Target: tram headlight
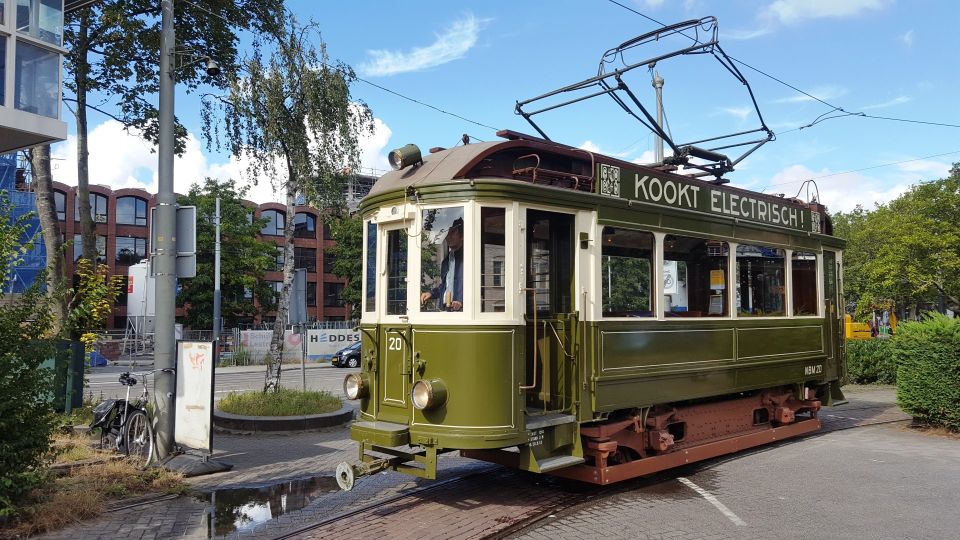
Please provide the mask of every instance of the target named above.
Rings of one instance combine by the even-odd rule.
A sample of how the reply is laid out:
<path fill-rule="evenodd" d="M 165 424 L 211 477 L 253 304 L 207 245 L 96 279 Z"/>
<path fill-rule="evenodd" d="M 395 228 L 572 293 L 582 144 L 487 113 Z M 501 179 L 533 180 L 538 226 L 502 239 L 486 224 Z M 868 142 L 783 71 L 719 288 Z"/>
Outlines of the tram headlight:
<path fill-rule="evenodd" d="M 408 144 L 400 148 L 391 151 L 388 157 L 388 161 L 393 169 L 400 170 L 409 165 L 422 162 L 422 155 L 420 149 L 414 144 Z"/>
<path fill-rule="evenodd" d="M 353 373 L 346 376 L 343 383 L 343 387 L 344 393 L 349 400 L 354 400 L 367 397 L 369 393 L 369 386 L 367 377 L 362 373 Z"/>
<path fill-rule="evenodd" d="M 426 410 L 435 408 L 445 403 L 447 395 L 445 384 L 440 379 L 424 379 L 416 382 L 412 388 L 411 393 L 411 397 L 414 407 L 419 410 Z"/>

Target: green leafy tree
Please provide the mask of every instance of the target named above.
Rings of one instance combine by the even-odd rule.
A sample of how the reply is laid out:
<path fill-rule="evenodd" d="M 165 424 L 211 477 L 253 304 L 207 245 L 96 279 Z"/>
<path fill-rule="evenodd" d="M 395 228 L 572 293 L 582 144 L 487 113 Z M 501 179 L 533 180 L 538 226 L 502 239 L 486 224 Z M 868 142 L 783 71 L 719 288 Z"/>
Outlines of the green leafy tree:
<path fill-rule="evenodd" d="M 160 63 L 158 56 L 161 27 L 161 2 L 157 0 L 102 0 L 71 12 L 65 16 L 64 37 L 65 57 L 64 100 L 75 115 L 78 151 L 78 194 L 84 258 L 96 260 L 95 232 L 88 201 L 89 189 L 88 109 L 106 115 L 141 133 L 149 140 L 156 142 L 159 130 L 155 96 L 158 92 Z M 177 83 L 190 91 L 202 84 L 224 87 L 227 81 L 208 77 L 203 62 L 189 63 L 191 56 L 211 56 L 225 69 L 233 67 L 237 60 L 238 33 L 246 30 L 273 31 L 283 7 L 283 0 L 206 0 L 202 2 L 184 1 L 175 3 L 174 22 L 176 29 L 177 49 L 185 54 L 178 57 Z M 182 151 L 187 130 L 177 125 L 178 151 Z"/>
<path fill-rule="evenodd" d="M 40 291 L 41 279 L 21 295 L 6 294 L 10 287 L 12 271 L 21 263 L 23 254 L 33 246 L 33 239 L 25 238 L 27 215 L 12 219 L 8 198 L 5 193 L 0 193 L 0 337 L 0 451 L 0 519 L 14 514 L 17 501 L 43 481 L 41 469 L 45 454 L 49 451 L 51 434 L 54 427 L 54 418 L 46 398 L 51 394 L 49 371 L 41 368 L 41 364 L 55 354 L 52 334 L 54 322 L 48 297 Z"/>
<path fill-rule="evenodd" d="M 211 145 L 229 147 L 234 155 L 248 160 L 250 178 L 266 178 L 282 189 L 286 199 L 284 275 L 273 332 L 265 389 L 279 389 L 281 360 L 294 271 L 294 252 L 293 247 L 295 204 L 299 196 L 325 212 L 338 212 L 343 206 L 345 188 L 349 172 L 359 166 L 359 138 L 362 132 L 373 130 L 372 115 L 364 104 L 351 99 L 350 88 L 356 76 L 349 66 L 331 61 L 315 23 L 302 25 L 288 12 L 281 28 L 269 35 L 269 41 L 255 40 L 248 55 L 240 62 L 241 70 L 231 75 L 229 93 L 224 96 L 208 96 L 202 115 L 204 122 L 204 134 Z M 221 137 L 214 116 L 224 114 L 224 137 Z"/>
<path fill-rule="evenodd" d="M 844 256 L 845 293 L 857 302 L 861 311 L 869 310 L 871 305 L 885 299 L 893 299 L 899 306 L 910 307 L 915 313 L 928 303 L 940 304 L 941 298 L 946 307 L 956 312 L 960 310 L 960 164 L 955 164 L 947 178 L 916 185 L 895 200 L 869 211 L 859 208 L 848 214 L 838 214 L 834 220 L 837 234 L 847 238 L 848 246 Z"/>
<path fill-rule="evenodd" d="M 276 245 L 259 239 L 258 235 L 266 220 L 252 218 L 254 209 L 243 205 L 242 200 L 248 188 L 236 189 L 234 182 L 207 178 L 203 184 L 194 184 L 188 194 L 179 198 L 179 204 L 197 206 L 197 276 L 181 282 L 182 289 L 177 298 L 178 306 L 188 308 L 183 322 L 192 329 L 207 329 L 213 326 L 215 223 L 216 198 L 220 197 L 221 227 L 221 314 L 226 328 L 236 327 L 241 319 L 259 314 L 257 303 L 263 308 L 270 309 L 274 303 L 273 291 L 264 279 L 264 275 L 275 265 Z"/>
<path fill-rule="evenodd" d="M 358 321 L 361 315 L 362 297 L 362 272 L 363 260 L 362 256 L 363 222 L 359 215 L 352 216 L 341 216 L 329 219 L 328 223 L 335 246 L 326 249 L 334 256 L 333 274 L 348 281 L 341 291 L 340 297 L 343 302 L 351 306 L 351 318 Z"/>

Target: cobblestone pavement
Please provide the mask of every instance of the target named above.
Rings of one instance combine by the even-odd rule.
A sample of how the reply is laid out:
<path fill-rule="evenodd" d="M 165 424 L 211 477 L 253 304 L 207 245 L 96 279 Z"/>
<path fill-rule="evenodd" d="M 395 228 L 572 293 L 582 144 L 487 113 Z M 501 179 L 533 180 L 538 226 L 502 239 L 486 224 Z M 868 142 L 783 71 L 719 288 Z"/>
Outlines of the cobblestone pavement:
<path fill-rule="evenodd" d="M 897 526 L 869 527 L 864 516 L 876 515 L 887 504 L 922 496 L 920 478 L 945 488 L 945 455 L 960 463 L 960 443 L 904 431 L 906 416 L 893 405 L 893 389 L 855 388 L 847 390 L 851 404 L 822 410 L 825 431 L 803 439 L 759 448 L 597 492 L 589 490 L 574 494 L 581 504 L 548 517 L 515 534 L 521 538 L 676 538 L 861 537 L 868 529 L 874 538 L 927 537 L 923 534 L 906 534 L 908 524 L 914 531 L 933 532 L 939 530 L 920 521 L 933 518 L 921 512 Z M 344 426 L 315 433 L 267 436 L 215 436 L 216 458 L 234 464 L 233 471 L 189 480 L 203 494 L 134 507 L 46 536 L 50 538 L 205 538 L 212 533 L 232 538 L 272 538 L 293 533 L 318 522 L 330 521 L 325 528 L 304 532 L 301 537 L 394 538 L 400 533 L 411 538 L 482 537 L 501 530 L 558 502 L 558 492 L 569 498 L 570 490 L 544 478 L 450 455 L 441 456 L 439 481 L 477 472 L 471 479 L 450 483 L 403 499 L 398 496 L 435 483 L 387 471 L 359 481 L 353 492 L 339 492 L 329 480 L 314 485 L 308 494 L 274 496 L 272 506 L 252 504 L 240 509 L 211 511 L 209 491 L 224 499 L 230 488 L 265 488 L 299 479 L 331 475 L 339 461 L 356 461 L 356 448 Z M 952 516 L 957 514 L 942 507 L 953 497 L 941 492 L 939 502 L 930 507 Z M 747 525 L 737 525 L 707 498 L 711 497 Z M 334 518 L 379 503 L 376 507 L 342 522 Z M 900 423 L 837 432 L 861 423 L 896 422 Z M 932 460 L 911 467 L 910 455 L 930 456 Z M 960 529 L 960 518 L 945 520 L 956 530 Z M 874 470 L 877 461 L 893 465 Z M 850 530 L 851 521 L 867 528 Z M 857 482 L 867 493 L 867 504 Z"/>

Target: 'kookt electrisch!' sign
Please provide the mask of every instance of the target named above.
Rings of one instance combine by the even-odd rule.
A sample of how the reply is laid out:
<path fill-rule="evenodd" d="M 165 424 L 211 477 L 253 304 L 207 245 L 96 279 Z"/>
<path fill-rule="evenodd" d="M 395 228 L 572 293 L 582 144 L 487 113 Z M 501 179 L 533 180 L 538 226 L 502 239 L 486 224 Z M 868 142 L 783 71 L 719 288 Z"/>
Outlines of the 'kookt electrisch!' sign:
<path fill-rule="evenodd" d="M 820 232 L 820 215 L 807 209 L 731 192 L 677 179 L 666 179 L 612 165 L 598 164 L 597 179 L 597 189 L 599 194 L 666 206 L 734 217 L 755 222 L 785 227 L 805 231 Z"/>

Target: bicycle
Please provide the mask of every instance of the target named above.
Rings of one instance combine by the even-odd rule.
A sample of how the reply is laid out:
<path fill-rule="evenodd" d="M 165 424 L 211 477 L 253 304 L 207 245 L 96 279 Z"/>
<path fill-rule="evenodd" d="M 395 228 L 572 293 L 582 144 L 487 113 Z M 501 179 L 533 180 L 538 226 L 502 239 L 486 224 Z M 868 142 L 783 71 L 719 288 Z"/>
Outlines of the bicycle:
<path fill-rule="evenodd" d="M 154 458 L 155 438 L 151 420 L 147 407 L 149 396 L 147 377 L 159 371 L 173 372 L 168 368 L 138 373 L 122 372 L 118 381 L 126 387 L 126 396 L 122 399 L 107 399 L 96 406 L 93 411 L 94 418 L 90 425 L 91 430 L 100 428 L 101 447 L 114 446 L 117 451 L 142 459 L 145 465 L 149 465 Z M 131 388 L 139 383 L 135 376 L 141 377 L 143 384 L 143 390 L 140 396 L 132 402 L 130 398 Z"/>

